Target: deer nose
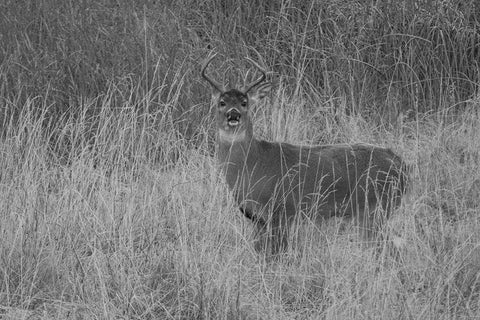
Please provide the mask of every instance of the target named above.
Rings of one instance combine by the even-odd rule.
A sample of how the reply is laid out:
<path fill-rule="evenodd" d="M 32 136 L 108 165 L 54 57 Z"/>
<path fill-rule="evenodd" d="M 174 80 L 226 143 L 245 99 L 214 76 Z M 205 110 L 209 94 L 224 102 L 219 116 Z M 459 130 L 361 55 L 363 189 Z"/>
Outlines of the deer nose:
<path fill-rule="evenodd" d="M 230 108 L 226 113 L 226 116 L 228 121 L 238 121 L 240 119 L 241 115 L 238 109 L 234 108 Z"/>

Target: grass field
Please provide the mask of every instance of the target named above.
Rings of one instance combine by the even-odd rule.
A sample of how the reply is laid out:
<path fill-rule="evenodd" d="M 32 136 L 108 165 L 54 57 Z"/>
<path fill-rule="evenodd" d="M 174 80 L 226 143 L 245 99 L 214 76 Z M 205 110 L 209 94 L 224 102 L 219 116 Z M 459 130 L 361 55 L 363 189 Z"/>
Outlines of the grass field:
<path fill-rule="evenodd" d="M 412 24 L 400 31 L 406 39 L 423 39 L 415 50 L 405 44 L 402 55 L 395 51 L 395 41 L 378 36 L 381 24 L 358 30 L 358 21 L 345 13 L 363 9 L 361 1 L 327 1 L 322 11 L 317 2 L 293 3 L 283 0 L 277 9 L 259 0 L 257 16 L 251 6 L 232 23 L 218 2 L 172 4 L 168 1 L 138 5 L 102 1 L 77 4 L 50 0 L 42 2 L 24 1 L 3 4 L 0 71 L 1 140 L 0 149 L 0 319 L 480 319 L 480 100 L 478 94 L 478 42 L 460 47 L 458 40 L 478 39 L 478 20 L 455 20 L 469 15 L 453 1 L 443 3 L 459 11 L 438 10 L 445 20 L 430 20 L 430 30 L 419 29 L 413 7 Z M 301 225 L 288 252 L 275 261 L 267 261 L 252 248 L 252 226 L 239 212 L 217 168 L 215 157 L 215 132 L 208 85 L 201 80 L 198 62 L 212 50 L 220 52 L 216 76 L 251 78 L 244 56 L 262 59 L 275 86 L 270 98 L 253 110 L 256 135 L 264 139 L 304 144 L 366 142 L 388 147 L 403 157 L 412 169 L 409 194 L 389 222 L 387 233 L 405 240 L 395 260 L 385 244 L 380 254 L 361 247 L 355 233 L 338 219 L 321 226 Z M 379 5 L 379 17 L 399 26 L 409 18 Z M 386 53 L 373 57 L 367 40 L 375 36 Z M 436 38 L 450 55 L 454 46 L 458 55 L 444 61 L 440 45 L 428 52 Z M 453 28 L 458 34 L 442 33 L 449 23 L 465 23 L 464 28 Z M 246 25 L 264 21 L 256 32 L 247 32 Z M 322 33 L 316 39 L 308 30 L 322 27 Z M 368 72 L 369 68 L 383 71 L 384 78 Z M 345 18 L 339 22 L 327 19 L 330 14 Z M 274 8 L 285 20 L 268 14 Z"/>

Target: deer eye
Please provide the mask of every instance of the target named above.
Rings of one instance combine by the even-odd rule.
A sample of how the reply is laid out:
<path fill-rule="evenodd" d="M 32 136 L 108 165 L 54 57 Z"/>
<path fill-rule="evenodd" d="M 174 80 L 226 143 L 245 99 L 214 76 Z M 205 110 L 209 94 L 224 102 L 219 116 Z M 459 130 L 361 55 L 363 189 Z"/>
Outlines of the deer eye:
<path fill-rule="evenodd" d="M 242 101 L 241 104 L 242 107 L 247 107 L 247 101 Z"/>
<path fill-rule="evenodd" d="M 221 107 L 225 107 L 226 105 L 225 101 L 221 100 L 219 104 Z"/>

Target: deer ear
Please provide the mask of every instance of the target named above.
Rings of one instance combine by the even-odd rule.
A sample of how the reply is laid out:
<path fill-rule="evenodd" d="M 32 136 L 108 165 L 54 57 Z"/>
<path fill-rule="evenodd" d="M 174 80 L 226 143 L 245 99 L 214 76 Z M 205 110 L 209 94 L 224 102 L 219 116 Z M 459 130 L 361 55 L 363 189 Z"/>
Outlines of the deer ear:
<path fill-rule="evenodd" d="M 269 82 L 264 82 L 249 92 L 248 95 L 249 99 L 254 103 L 257 103 L 268 95 L 272 88 L 272 84 Z"/>
<path fill-rule="evenodd" d="M 212 95 L 211 97 L 212 101 L 218 101 L 219 97 L 220 99 L 221 92 L 217 90 L 212 90 Z"/>

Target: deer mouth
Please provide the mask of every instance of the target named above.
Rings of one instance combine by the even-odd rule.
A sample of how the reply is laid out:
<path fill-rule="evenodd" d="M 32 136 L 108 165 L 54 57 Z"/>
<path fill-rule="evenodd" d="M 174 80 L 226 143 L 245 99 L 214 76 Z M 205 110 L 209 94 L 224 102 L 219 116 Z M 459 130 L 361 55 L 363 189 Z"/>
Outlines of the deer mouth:
<path fill-rule="evenodd" d="M 228 120 L 228 124 L 229 126 L 234 127 L 238 126 L 239 122 L 238 120 Z"/>
<path fill-rule="evenodd" d="M 233 110 L 228 111 L 226 116 L 228 125 L 231 127 L 235 127 L 239 125 L 241 115 L 237 110 L 233 109 Z"/>

